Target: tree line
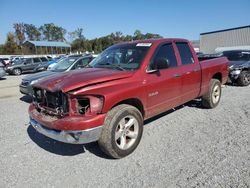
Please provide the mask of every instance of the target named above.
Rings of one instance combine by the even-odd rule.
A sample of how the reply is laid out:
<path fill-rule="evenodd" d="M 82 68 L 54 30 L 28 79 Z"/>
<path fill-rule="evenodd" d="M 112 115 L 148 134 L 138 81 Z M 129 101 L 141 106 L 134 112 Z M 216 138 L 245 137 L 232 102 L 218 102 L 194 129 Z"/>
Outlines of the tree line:
<path fill-rule="evenodd" d="M 39 41 L 43 40 L 48 41 L 55 41 L 66 42 L 71 44 L 71 51 L 75 52 L 79 51 L 84 52 L 86 51 L 98 53 L 102 51 L 108 47 L 114 44 L 121 42 L 137 40 L 155 38 L 162 38 L 162 36 L 158 34 L 150 33 L 143 34 L 140 30 L 136 30 L 133 35 L 124 35 L 121 31 L 114 32 L 106 36 L 101 37 L 90 40 L 85 38 L 83 32 L 83 28 L 78 28 L 73 31 L 67 32 L 67 30 L 60 26 L 56 25 L 53 23 L 47 23 L 39 27 L 32 24 L 22 23 L 14 23 L 13 26 L 14 32 L 10 32 L 7 34 L 6 41 L 3 45 L 0 45 L 0 54 L 23 54 L 22 47 L 23 43 L 27 40 Z"/>

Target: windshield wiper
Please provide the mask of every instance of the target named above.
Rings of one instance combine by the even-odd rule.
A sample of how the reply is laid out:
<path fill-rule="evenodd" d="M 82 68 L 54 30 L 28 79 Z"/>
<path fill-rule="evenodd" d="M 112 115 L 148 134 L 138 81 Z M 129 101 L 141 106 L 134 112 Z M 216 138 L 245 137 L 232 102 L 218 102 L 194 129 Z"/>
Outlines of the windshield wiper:
<path fill-rule="evenodd" d="M 114 67 L 119 69 L 123 71 L 126 71 L 126 69 L 119 64 L 111 64 L 111 66 L 115 66 Z"/>

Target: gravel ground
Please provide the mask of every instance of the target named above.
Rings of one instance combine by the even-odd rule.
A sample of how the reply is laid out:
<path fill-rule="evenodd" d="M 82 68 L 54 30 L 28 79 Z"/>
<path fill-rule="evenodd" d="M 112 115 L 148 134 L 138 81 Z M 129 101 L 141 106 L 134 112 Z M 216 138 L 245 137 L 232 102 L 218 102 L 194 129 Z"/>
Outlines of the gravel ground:
<path fill-rule="evenodd" d="M 96 143 L 84 145 L 72 145 L 56 142 L 36 132 L 28 123 L 28 115 L 27 111 L 30 100 L 19 93 L 18 86 L 22 77 L 10 76 L 0 80 L 0 157 L 0 187 L 101 187 L 250 187 L 250 87 L 244 87 L 227 86 L 223 89 L 222 100 L 217 109 L 207 110 L 201 108 L 199 101 L 193 101 L 169 112 L 145 122 L 144 133 L 140 144 L 133 154 L 125 158 L 118 160 L 110 159 L 99 150 Z"/>

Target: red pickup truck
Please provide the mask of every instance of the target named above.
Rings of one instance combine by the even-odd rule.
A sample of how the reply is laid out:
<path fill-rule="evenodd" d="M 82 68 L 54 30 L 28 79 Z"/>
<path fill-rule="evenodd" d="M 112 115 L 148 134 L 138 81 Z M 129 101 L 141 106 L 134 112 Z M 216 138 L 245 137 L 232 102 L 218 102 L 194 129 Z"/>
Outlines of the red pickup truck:
<path fill-rule="evenodd" d="M 34 91 L 33 102 L 29 107 L 30 123 L 38 132 L 51 138 L 63 142 L 77 144 L 81 144 L 98 141 L 100 148 L 107 154 L 114 158 L 121 158 L 126 156 L 133 152 L 139 143 L 143 132 L 143 124 L 144 120 L 178 106 L 196 98 L 201 97 L 203 106 L 207 108 L 213 108 L 217 106 L 221 97 L 221 85 L 227 81 L 228 73 L 228 61 L 225 57 L 199 61 L 190 42 L 184 39 L 159 39 L 155 40 L 148 40 L 136 41 L 114 45 L 104 51 L 95 59 L 90 64 L 88 68 L 55 75 L 42 80 L 36 83 L 33 87 Z"/>

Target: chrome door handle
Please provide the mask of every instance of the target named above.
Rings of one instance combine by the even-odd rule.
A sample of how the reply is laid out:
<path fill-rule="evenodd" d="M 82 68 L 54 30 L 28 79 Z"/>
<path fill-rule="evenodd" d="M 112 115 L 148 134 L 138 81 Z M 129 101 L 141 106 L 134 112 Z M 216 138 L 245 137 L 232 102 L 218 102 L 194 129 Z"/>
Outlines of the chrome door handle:
<path fill-rule="evenodd" d="M 193 72 L 198 72 L 200 70 L 198 69 L 194 69 Z"/>
<path fill-rule="evenodd" d="M 177 78 L 182 76 L 183 75 L 176 73 L 178 74 L 174 74 L 173 77 Z"/>

